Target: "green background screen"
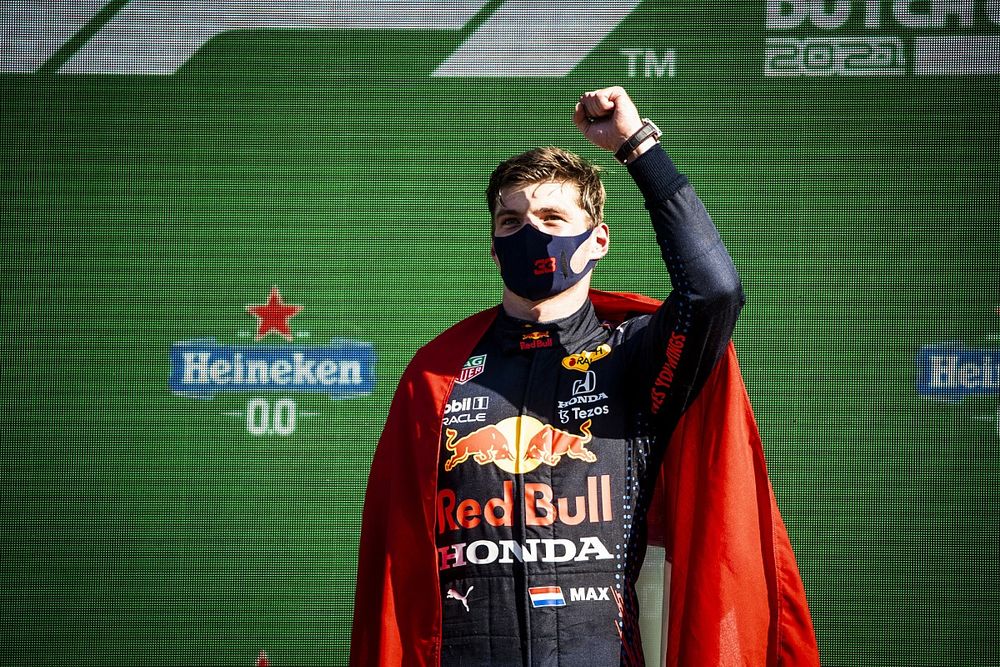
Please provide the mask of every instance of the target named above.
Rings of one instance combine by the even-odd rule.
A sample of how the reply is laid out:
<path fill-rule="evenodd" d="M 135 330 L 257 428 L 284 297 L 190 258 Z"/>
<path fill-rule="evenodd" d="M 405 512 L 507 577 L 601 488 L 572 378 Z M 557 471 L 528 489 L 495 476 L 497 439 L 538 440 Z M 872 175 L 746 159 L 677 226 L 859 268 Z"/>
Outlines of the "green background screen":
<path fill-rule="evenodd" d="M 806 586 L 824 665 L 998 665 L 1000 570 L 998 392 L 1000 385 L 1000 264 L 998 253 L 1000 10 L 999 2 L 613 0 L 449 2 L 12 2 L 4 7 L 2 265 L 9 278 L 2 303 L 4 443 L 3 657 L 8 664 L 249 665 L 265 650 L 271 665 L 346 664 L 363 493 L 374 447 L 400 374 L 416 349 L 452 322 L 498 302 L 502 284 L 490 259 L 485 181 L 498 161 L 534 146 L 559 144 L 604 166 L 613 250 L 595 271 L 595 287 L 667 296 L 669 284 L 638 192 L 622 167 L 581 138 L 570 119 L 581 92 L 618 83 L 664 131 L 663 144 L 704 200 L 737 263 L 748 299 L 734 337 L 768 457 L 770 473 Z M 174 357 L 186 344 L 282 354 L 325 346 L 359 357 L 340 393 L 303 388 L 179 391 Z M 250 307 L 266 303 L 273 288 L 300 311 L 261 339 Z"/>

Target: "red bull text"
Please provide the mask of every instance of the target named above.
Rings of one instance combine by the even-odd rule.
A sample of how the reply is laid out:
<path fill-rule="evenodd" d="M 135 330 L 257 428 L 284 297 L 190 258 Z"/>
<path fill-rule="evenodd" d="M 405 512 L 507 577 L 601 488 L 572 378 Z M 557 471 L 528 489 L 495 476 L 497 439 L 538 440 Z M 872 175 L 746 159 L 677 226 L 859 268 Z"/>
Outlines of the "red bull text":
<path fill-rule="evenodd" d="M 613 521 L 611 484 L 609 475 L 587 476 L 587 494 L 573 497 L 555 497 L 552 487 L 545 483 L 525 483 L 523 492 L 524 520 L 526 526 L 546 526 L 558 523 L 574 526 L 587 522 L 593 523 Z M 437 496 L 437 529 L 439 534 L 462 529 L 474 529 L 483 522 L 495 527 L 512 527 L 514 506 L 513 500 L 514 488 L 513 481 L 503 481 L 502 497 L 489 498 L 484 503 L 474 499 L 458 500 L 454 490 L 446 488 L 440 489 Z"/>
<path fill-rule="evenodd" d="M 528 334 L 524 334 L 520 342 L 520 349 L 526 351 L 541 348 L 551 348 L 554 344 L 554 340 L 547 331 L 536 331 Z"/>

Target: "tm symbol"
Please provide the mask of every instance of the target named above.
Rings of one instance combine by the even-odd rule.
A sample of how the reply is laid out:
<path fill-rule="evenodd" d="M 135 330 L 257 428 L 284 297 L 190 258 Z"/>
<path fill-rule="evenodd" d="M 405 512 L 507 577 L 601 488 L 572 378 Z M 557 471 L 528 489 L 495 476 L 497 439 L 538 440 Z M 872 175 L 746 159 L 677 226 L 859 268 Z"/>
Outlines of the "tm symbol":
<path fill-rule="evenodd" d="M 620 53 L 628 59 L 627 76 L 631 78 L 638 77 L 641 70 L 643 78 L 661 78 L 665 75 L 670 78 L 676 77 L 676 51 L 671 49 L 662 52 L 662 54 L 650 49 L 619 49 Z"/>

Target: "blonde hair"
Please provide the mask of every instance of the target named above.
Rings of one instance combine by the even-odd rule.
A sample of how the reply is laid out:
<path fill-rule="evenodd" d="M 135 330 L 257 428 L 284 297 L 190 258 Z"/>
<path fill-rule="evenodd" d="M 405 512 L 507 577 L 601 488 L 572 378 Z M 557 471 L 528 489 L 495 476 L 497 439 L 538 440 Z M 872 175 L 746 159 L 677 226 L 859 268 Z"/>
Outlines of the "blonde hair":
<path fill-rule="evenodd" d="M 594 228 L 603 221 L 603 208 L 605 200 L 605 190 L 600 178 L 600 168 L 576 154 L 557 147 L 550 146 L 533 149 L 512 157 L 499 164 L 491 174 L 486 194 L 491 220 L 500 197 L 500 191 L 508 186 L 552 182 L 566 182 L 576 185 L 580 194 L 579 206 L 591 217 L 589 228 Z"/>

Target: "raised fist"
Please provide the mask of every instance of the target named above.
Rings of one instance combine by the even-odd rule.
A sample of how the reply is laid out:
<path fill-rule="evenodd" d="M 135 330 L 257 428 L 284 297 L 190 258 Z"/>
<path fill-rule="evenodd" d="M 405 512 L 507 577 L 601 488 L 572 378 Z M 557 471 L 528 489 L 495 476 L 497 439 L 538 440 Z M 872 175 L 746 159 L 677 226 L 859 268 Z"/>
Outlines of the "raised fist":
<path fill-rule="evenodd" d="M 574 123 L 591 143 L 613 153 L 638 130 L 642 127 L 642 121 L 635 105 L 621 86 L 612 86 L 583 94 L 576 105 L 573 119 Z"/>

